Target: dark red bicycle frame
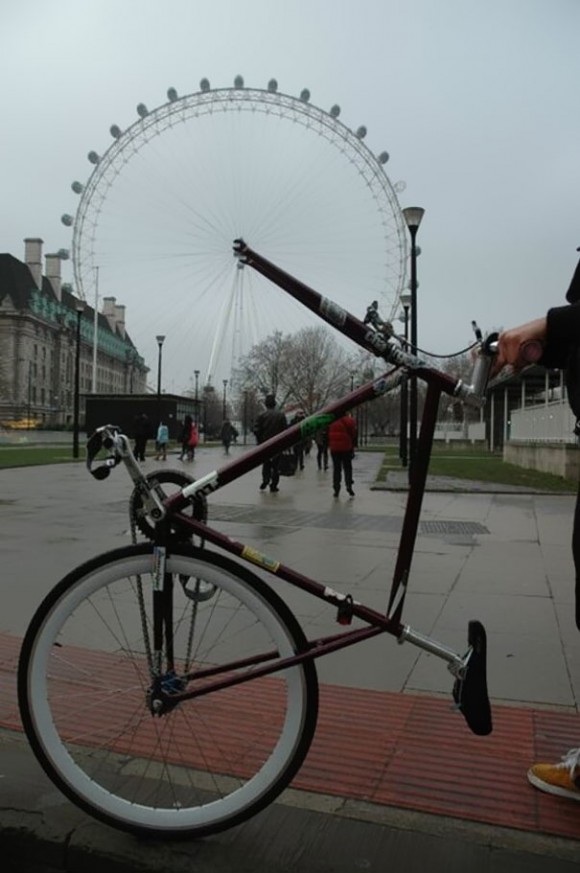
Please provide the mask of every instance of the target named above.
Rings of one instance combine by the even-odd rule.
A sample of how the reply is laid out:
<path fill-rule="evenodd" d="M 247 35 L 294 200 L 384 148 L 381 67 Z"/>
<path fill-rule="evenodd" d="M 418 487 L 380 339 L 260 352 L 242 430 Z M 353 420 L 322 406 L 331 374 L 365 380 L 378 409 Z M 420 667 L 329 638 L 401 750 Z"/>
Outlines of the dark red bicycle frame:
<path fill-rule="evenodd" d="M 446 374 L 426 366 L 413 356 L 399 352 L 402 363 L 323 409 L 200 480 L 201 493 L 210 493 L 235 480 L 346 412 L 391 390 L 404 378 L 419 378 L 428 384 L 416 454 L 412 461 L 408 496 L 388 603 L 384 615 L 293 570 L 289 567 L 181 512 L 191 501 L 181 492 L 164 501 L 168 522 L 241 559 L 336 607 L 344 624 L 356 617 L 370 626 L 309 641 L 306 651 L 271 664 L 263 664 L 276 656 L 277 652 L 270 652 L 208 671 L 193 672 L 182 678 L 193 680 L 206 679 L 227 672 L 226 676 L 197 688 L 170 695 L 173 701 L 186 700 L 279 671 L 298 663 L 325 655 L 385 632 L 401 639 L 404 629 L 401 618 L 418 527 L 441 393 L 456 394 L 460 383 Z M 237 249 L 244 262 L 262 273 L 359 345 L 388 361 L 390 353 L 384 336 L 337 307 L 317 293 L 250 250 L 240 241 Z M 256 669 L 241 675 L 230 675 L 233 670 L 256 663 Z M 168 525 L 162 525 L 157 545 L 169 545 L 163 533 Z"/>

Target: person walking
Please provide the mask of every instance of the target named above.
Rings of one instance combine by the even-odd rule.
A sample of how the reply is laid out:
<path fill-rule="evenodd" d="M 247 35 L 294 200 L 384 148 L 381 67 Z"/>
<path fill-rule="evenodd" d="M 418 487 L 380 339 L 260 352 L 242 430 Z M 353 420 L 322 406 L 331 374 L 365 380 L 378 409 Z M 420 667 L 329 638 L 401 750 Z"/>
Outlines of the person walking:
<path fill-rule="evenodd" d="M 229 419 L 225 419 L 222 425 L 220 436 L 226 455 L 229 454 L 229 449 L 232 442 L 237 438 L 238 434 L 237 430 L 231 423 Z"/>
<path fill-rule="evenodd" d="M 156 439 L 156 450 L 157 448 L 156 460 L 160 460 L 167 461 L 167 447 L 169 439 L 169 433 L 168 426 L 163 422 L 161 422 L 158 427 Z"/>
<path fill-rule="evenodd" d="M 146 448 L 150 433 L 150 426 L 149 419 L 145 412 L 135 416 L 134 427 L 134 454 L 137 461 L 144 462 L 146 457 Z"/>
<path fill-rule="evenodd" d="M 335 497 L 339 496 L 341 486 L 342 474 L 344 473 L 345 488 L 350 497 L 354 497 L 352 463 L 357 437 L 357 429 L 355 419 L 348 413 L 330 424 L 328 430 L 328 445 L 332 459 L 333 471 L 333 492 Z"/>
<path fill-rule="evenodd" d="M 317 448 L 317 458 L 316 456 L 318 470 L 322 470 L 327 471 L 328 467 L 328 432 L 327 427 L 316 432 L 315 436 L 315 440 Z"/>
<path fill-rule="evenodd" d="M 191 415 L 187 414 L 184 418 L 180 438 L 182 448 L 179 460 L 184 461 L 193 461 L 195 453 L 195 449 L 199 441 L 199 437 L 197 427 L 193 421 Z"/>
<path fill-rule="evenodd" d="M 276 408 L 276 400 L 274 395 L 269 394 L 264 399 L 265 410 L 257 416 L 254 427 L 254 432 L 258 445 L 266 441 L 286 429 L 287 425 L 286 417 L 282 411 Z M 278 465 L 278 456 L 265 461 L 262 467 L 262 482 L 259 490 L 264 490 L 270 485 L 270 492 L 275 493 L 279 491 L 278 485 L 280 477 Z"/>
<path fill-rule="evenodd" d="M 299 470 L 304 470 L 305 440 L 301 439 L 293 446 L 293 451 L 296 458 L 296 465 Z M 290 422 L 290 426 L 298 424 L 306 418 L 303 410 L 299 409 L 292 418 Z"/>
<path fill-rule="evenodd" d="M 568 401 L 576 420 L 575 434 L 580 436 L 580 262 L 576 268 L 571 284 L 566 294 L 568 304 L 552 308 L 543 316 L 514 328 L 501 332 L 498 339 L 498 352 L 492 368 L 492 376 L 497 375 L 507 364 L 517 371 L 525 365 L 521 352 L 523 344 L 529 341 L 539 341 L 543 346 L 543 354 L 538 364 L 550 369 L 564 370 Z M 565 753 L 558 763 L 537 763 L 532 765 L 527 773 L 529 782 L 541 791 L 580 802 L 580 748 L 574 748 Z M 571 546 L 575 572 L 575 625 L 580 631 L 580 485 L 575 506 Z"/>

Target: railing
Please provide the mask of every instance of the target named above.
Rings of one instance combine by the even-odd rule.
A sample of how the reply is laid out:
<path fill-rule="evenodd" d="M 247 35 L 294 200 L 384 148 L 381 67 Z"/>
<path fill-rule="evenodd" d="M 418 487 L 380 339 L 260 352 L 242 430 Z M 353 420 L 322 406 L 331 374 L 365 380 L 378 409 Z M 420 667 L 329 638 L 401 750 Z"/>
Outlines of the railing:
<path fill-rule="evenodd" d="M 550 402 L 511 411 L 508 424 L 508 439 L 521 441 L 555 443 L 576 443 L 577 439 L 574 434 L 574 428 L 576 420 L 567 403 L 560 400 Z"/>

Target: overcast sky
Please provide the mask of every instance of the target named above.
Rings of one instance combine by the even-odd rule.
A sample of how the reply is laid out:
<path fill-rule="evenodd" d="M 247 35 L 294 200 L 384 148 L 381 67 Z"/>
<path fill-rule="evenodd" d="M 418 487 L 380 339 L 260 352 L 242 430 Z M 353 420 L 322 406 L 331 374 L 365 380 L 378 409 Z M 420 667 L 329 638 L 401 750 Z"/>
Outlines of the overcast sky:
<path fill-rule="evenodd" d="M 580 118 L 578 89 L 580 81 L 580 2 L 576 0 L 243 0 L 98 0 L 2 0 L 0 7 L 0 104 L 2 111 L 0 177 L 0 250 L 23 259 L 24 237 L 42 237 L 46 253 L 71 247 L 72 232 L 59 221 L 62 213 L 74 214 L 79 201 L 69 187 L 75 178 L 85 184 L 93 169 L 86 156 L 92 148 L 101 155 L 113 144 L 109 129 L 114 122 L 124 130 L 137 120 L 136 105 L 143 101 L 151 111 L 165 103 L 169 86 L 184 96 L 198 91 L 200 79 L 207 76 L 213 88 L 230 88 L 239 73 L 249 88 L 264 88 L 273 76 L 283 93 L 296 96 L 309 87 L 312 104 L 327 111 L 338 102 L 341 122 L 349 128 L 368 127 L 365 143 L 375 155 L 386 149 L 391 158 L 384 168 L 392 185 L 399 182 L 400 206 L 419 205 L 427 210 L 419 232 L 419 344 L 441 354 L 468 344 L 472 318 L 487 330 L 527 320 L 562 302 L 580 247 Z M 185 390 L 194 368 L 207 370 L 208 338 L 217 328 L 207 288 L 224 295 L 205 267 L 205 296 L 197 299 L 187 344 L 177 328 L 184 323 L 187 303 L 159 290 L 156 317 L 147 306 L 156 295 L 139 280 L 141 299 L 130 284 L 139 274 L 130 257 L 143 261 L 146 253 L 123 245 L 129 272 L 109 275 L 116 285 L 110 288 L 104 268 L 99 293 L 127 304 L 127 327 L 154 372 L 156 367 L 155 333 L 166 333 L 166 390 Z M 268 197 L 283 208 L 294 176 L 300 178 L 310 152 L 319 162 L 320 138 L 305 131 L 295 144 L 280 125 L 268 119 L 268 140 L 240 131 L 238 155 L 241 165 L 265 170 L 251 183 L 262 215 Z M 342 238 L 349 226 L 317 226 L 316 246 L 328 272 L 317 266 L 324 293 L 332 294 L 333 270 L 353 283 Z M 328 144 L 328 184 L 352 198 L 351 220 L 363 229 L 353 245 L 358 259 L 365 245 L 381 247 L 381 239 L 356 211 L 362 209 L 347 172 L 340 169 Z M 183 123 L 203 134 L 205 150 L 218 156 L 224 171 L 215 196 L 227 207 L 230 152 L 220 152 L 231 132 L 193 120 Z M 120 185 L 110 232 L 128 218 L 146 187 L 130 170 Z M 173 197 L 178 222 L 180 164 L 160 148 L 157 155 Z M 278 233 L 313 238 L 314 228 L 286 209 L 286 224 Z M 259 309 L 283 330 L 291 323 L 275 318 L 277 297 L 272 297 Z M 367 286 L 359 295 L 353 290 L 353 312 L 363 315 Z M 189 185 L 197 168 L 209 186 L 208 173 L 191 160 Z M 236 214 L 231 227 L 247 236 L 245 224 Z M 280 135 L 290 143 L 289 154 L 281 154 Z M 294 252 L 293 271 L 300 274 L 300 253 Z M 168 283 L 176 284 L 174 268 L 167 263 Z M 250 245 L 267 246 L 257 232 Z M 280 155 L 280 173 L 272 163 L 272 153 Z M 163 307 L 174 312 L 173 320 L 161 317 Z M 71 264 L 67 264 L 64 279 L 72 281 Z M 189 272 L 187 282 L 200 284 Z"/>

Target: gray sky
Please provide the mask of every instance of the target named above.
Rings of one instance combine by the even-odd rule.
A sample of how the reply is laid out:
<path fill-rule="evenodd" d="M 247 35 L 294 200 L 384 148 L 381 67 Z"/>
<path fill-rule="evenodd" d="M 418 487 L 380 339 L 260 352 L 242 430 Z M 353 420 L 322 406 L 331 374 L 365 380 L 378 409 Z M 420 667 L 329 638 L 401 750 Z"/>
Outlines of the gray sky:
<path fill-rule="evenodd" d="M 85 156 L 92 149 L 103 155 L 113 142 L 108 129 L 114 123 L 124 130 L 137 120 L 136 105 L 143 101 L 151 111 L 167 102 L 168 86 L 184 96 L 198 91 L 203 76 L 216 88 L 229 88 L 240 73 L 247 88 L 264 88 L 273 76 L 281 92 L 297 97 L 308 86 L 312 105 L 328 111 L 335 102 L 341 106 L 340 121 L 349 128 L 368 127 L 365 143 L 373 153 L 389 151 L 386 172 L 391 183 L 406 182 L 399 205 L 422 205 L 426 211 L 419 233 L 419 345 L 440 354 L 455 351 L 471 341 L 470 320 L 489 330 L 530 319 L 563 300 L 579 247 L 580 114 L 578 110 L 580 3 L 576 0 L 265 0 L 166 0 L 2 0 L 0 7 L 0 104 L 2 108 L 0 250 L 22 258 L 24 237 L 43 237 L 46 252 L 71 247 L 72 232 L 59 221 L 63 212 L 74 215 L 79 200 L 69 187 L 74 179 L 86 184 L 93 169 Z M 99 292 L 127 305 L 127 326 L 155 375 L 157 356 L 155 334 L 164 332 L 164 389 L 178 392 L 189 386 L 194 368 L 207 373 L 211 349 L 233 281 L 229 234 L 243 233 L 250 244 L 329 296 L 335 295 L 359 317 L 382 286 L 385 249 L 378 211 L 367 207 L 365 184 L 334 147 L 307 129 L 263 115 L 254 127 L 250 112 L 241 119 L 193 118 L 163 133 L 123 169 L 106 194 L 93 261 L 99 263 Z M 246 309 L 224 345 L 241 351 L 262 332 L 295 329 L 300 323 L 278 293 L 247 277 Z M 211 376 L 220 385 L 229 365 L 217 355 Z M 202 243 L 186 225 L 207 222 Z M 71 265 L 66 264 L 63 278 L 72 282 Z"/>

